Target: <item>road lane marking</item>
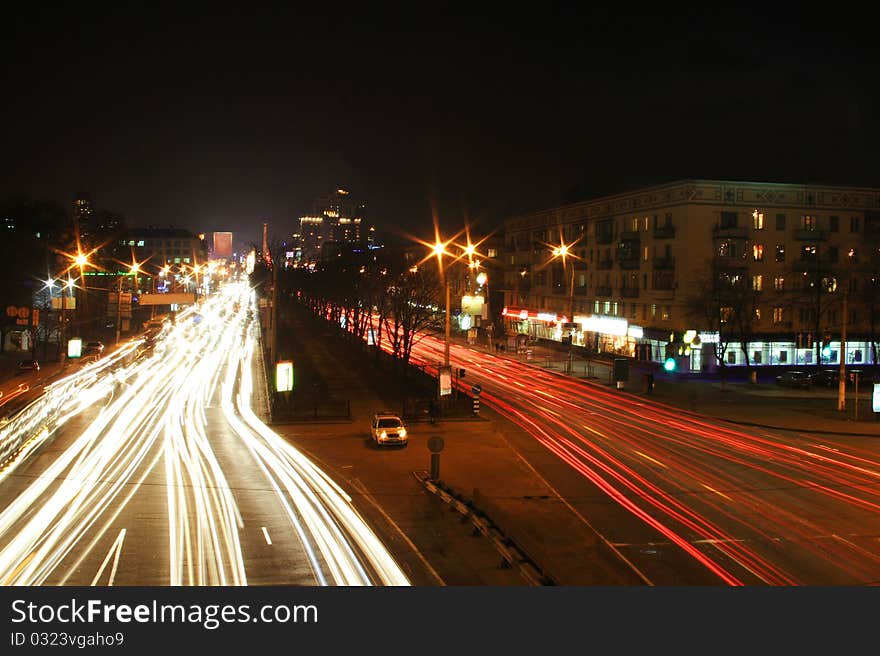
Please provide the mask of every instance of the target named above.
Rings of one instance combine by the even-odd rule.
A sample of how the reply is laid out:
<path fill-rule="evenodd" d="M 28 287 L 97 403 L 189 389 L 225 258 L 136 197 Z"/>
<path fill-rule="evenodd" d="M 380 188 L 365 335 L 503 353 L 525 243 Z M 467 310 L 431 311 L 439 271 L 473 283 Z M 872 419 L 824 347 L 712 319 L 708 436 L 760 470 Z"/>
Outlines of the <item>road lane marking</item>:
<path fill-rule="evenodd" d="M 116 574 L 123 543 L 125 539 L 126 529 L 122 528 L 107 554 L 98 571 L 91 583 L 90 586 L 95 586 L 99 580 L 111 558 L 113 555 L 113 563 L 107 585 L 112 587 Z"/>
<path fill-rule="evenodd" d="M 702 484 L 704 488 L 705 488 L 711 492 L 712 492 L 729 500 L 729 501 L 733 501 L 730 497 L 723 493 L 705 484 Z"/>
<path fill-rule="evenodd" d="M 661 462 L 639 451 L 634 451 L 636 454 L 664 468 L 667 468 L 667 466 Z"/>
<path fill-rule="evenodd" d="M 272 542 L 267 530 L 265 526 L 261 528 L 264 535 L 266 541 L 268 545 L 272 546 Z"/>
<path fill-rule="evenodd" d="M 349 479 L 350 483 L 361 493 L 364 499 L 374 506 L 389 523 L 402 537 L 407 544 L 417 556 L 424 566 L 435 579 L 439 585 L 445 586 L 446 584 L 437 572 L 406 534 L 386 512 L 381 506 L 369 493 L 364 484 L 357 479 Z"/>

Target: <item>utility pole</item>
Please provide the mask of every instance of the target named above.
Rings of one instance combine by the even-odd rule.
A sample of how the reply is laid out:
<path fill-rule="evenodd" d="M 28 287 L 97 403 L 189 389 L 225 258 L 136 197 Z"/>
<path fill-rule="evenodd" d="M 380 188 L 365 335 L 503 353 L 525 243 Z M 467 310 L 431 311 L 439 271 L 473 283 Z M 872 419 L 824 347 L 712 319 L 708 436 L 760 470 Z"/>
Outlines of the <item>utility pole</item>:
<path fill-rule="evenodd" d="M 275 360 L 277 360 L 278 345 L 277 317 L 278 319 L 278 302 L 279 262 L 281 257 L 272 262 L 273 272 L 273 282 L 271 303 L 272 303 L 270 324 L 271 322 L 270 357 L 270 362 L 274 365 Z"/>
<path fill-rule="evenodd" d="M 841 334 L 840 351 L 839 377 L 838 390 L 838 411 L 845 411 L 846 366 L 846 356 L 847 320 L 848 288 L 845 288 L 843 297 L 842 312 L 843 313 Z"/>
<path fill-rule="evenodd" d="M 122 287 L 122 274 L 117 274 L 117 279 L 118 283 L 117 296 L 116 330 L 115 344 L 118 345 L 120 338 L 121 321 Z"/>
<path fill-rule="evenodd" d="M 450 314 L 451 296 L 450 287 L 447 272 L 443 270 L 445 293 L 445 334 L 444 357 L 444 367 L 450 367 L 450 350 L 451 320 Z"/>
<path fill-rule="evenodd" d="M 61 336 L 59 346 L 59 362 L 64 363 L 65 361 L 66 337 L 66 299 L 67 289 L 66 284 L 62 284 L 61 289 L 62 290 L 61 297 Z"/>

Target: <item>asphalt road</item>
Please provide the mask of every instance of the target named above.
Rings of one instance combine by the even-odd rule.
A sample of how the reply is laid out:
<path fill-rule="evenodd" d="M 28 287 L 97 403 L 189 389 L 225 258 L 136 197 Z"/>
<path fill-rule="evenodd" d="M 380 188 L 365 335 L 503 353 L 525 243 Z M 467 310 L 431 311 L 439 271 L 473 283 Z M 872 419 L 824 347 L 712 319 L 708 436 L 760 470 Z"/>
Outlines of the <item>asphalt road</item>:
<path fill-rule="evenodd" d="M 873 442 L 844 437 L 812 436 L 807 433 L 748 430 L 667 406 L 598 384 L 576 379 L 458 345 L 451 346 L 451 363 L 468 371 L 462 387 L 482 384 L 482 403 L 519 427 L 508 438 L 530 461 L 567 505 L 587 520 L 645 582 L 660 585 L 703 584 L 751 584 L 868 585 L 880 582 L 880 493 L 880 453 Z M 414 350 L 414 358 L 436 365 L 443 357 L 443 341 L 427 336 Z"/>
<path fill-rule="evenodd" d="M 380 541 L 355 510 L 348 495 L 313 464 L 259 420 L 251 410 L 256 326 L 248 309 L 255 302 L 245 286 L 230 286 L 225 292 L 178 316 L 178 322 L 147 352 L 137 340 L 48 386 L 41 397 L 0 430 L 0 445 L 5 446 L 0 489 L 0 582 L 15 585 L 405 585 L 410 583 Z"/>

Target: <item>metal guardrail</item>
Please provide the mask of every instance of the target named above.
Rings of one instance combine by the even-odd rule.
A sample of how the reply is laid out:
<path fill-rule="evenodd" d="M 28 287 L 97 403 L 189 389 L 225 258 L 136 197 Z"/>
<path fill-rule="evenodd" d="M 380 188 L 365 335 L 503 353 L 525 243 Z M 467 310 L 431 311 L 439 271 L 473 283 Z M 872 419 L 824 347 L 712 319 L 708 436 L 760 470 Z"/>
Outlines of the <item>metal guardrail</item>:
<path fill-rule="evenodd" d="M 429 479 L 427 471 L 413 472 L 414 477 L 429 491 L 437 496 L 472 523 L 475 535 L 481 534 L 489 539 L 502 558 L 500 567 L 516 567 L 525 580 L 532 586 L 554 586 L 558 583 L 543 570 L 525 551 L 518 542 L 507 535 L 483 512 L 475 508 L 472 501 L 463 501 L 460 496 L 451 491 L 442 482 Z"/>

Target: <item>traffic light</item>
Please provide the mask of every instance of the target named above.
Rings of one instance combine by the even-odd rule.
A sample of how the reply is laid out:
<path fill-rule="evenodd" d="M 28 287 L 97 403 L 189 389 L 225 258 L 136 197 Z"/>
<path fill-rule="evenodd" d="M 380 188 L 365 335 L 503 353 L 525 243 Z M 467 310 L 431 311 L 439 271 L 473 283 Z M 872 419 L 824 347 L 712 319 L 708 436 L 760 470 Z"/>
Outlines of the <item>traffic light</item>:
<path fill-rule="evenodd" d="M 664 369 L 668 372 L 673 372 L 676 368 L 676 360 L 672 357 L 667 357 L 664 363 Z"/>

